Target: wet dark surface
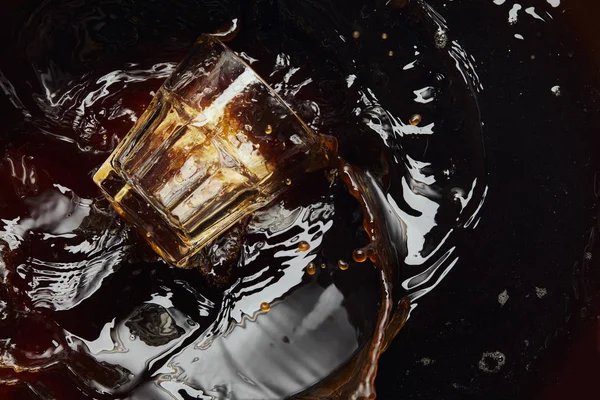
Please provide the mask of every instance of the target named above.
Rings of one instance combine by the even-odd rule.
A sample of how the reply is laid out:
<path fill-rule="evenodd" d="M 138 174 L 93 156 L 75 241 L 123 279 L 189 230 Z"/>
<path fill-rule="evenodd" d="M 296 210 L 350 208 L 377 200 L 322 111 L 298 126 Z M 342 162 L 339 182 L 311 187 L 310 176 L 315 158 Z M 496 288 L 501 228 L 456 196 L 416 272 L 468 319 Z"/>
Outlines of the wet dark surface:
<path fill-rule="evenodd" d="M 388 182 L 387 191 L 406 212 L 409 245 L 406 264 L 400 265 L 400 281 L 418 275 L 440 259 L 426 286 L 404 292 L 418 303 L 405 327 L 381 359 L 377 384 L 378 398 L 503 398 L 543 399 L 594 396 L 594 378 L 600 372 L 598 307 L 597 222 L 597 130 L 600 120 L 600 49 L 593 30 L 600 13 L 593 1 L 576 1 L 554 7 L 545 1 L 523 1 L 513 24 L 507 22 L 515 1 L 432 1 L 428 2 L 447 22 L 447 43 L 436 34 L 440 20 L 424 5 L 414 0 L 404 8 L 391 8 L 404 2 L 375 1 L 369 4 L 280 0 L 250 4 L 232 2 L 148 1 L 142 5 L 120 1 L 12 2 L 6 5 L 0 66 L 2 90 L 0 105 L 5 123 L 1 132 L 0 211 L 4 233 L 18 215 L 34 231 L 4 256 L 10 284 L 0 294 L 6 304 L 0 324 L 3 364 L 42 367 L 42 372 L 19 372 L 10 367 L 2 370 L 2 379 L 17 386 L 0 386 L 2 398 L 75 398 L 101 395 L 91 382 L 98 382 L 109 393 L 121 384 L 128 391 L 128 372 L 111 359 L 103 363 L 77 340 L 93 341 L 114 318 L 151 350 L 183 338 L 183 347 L 195 341 L 194 332 L 224 318 L 220 310 L 235 309 L 235 301 L 196 271 L 172 270 L 157 261 L 99 197 L 90 176 L 126 132 L 171 69 L 199 34 L 214 31 L 238 17 L 242 28 L 230 46 L 260 61 L 252 66 L 267 79 L 315 130 L 338 136 L 343 157 Z M 345 276 L 331 267 L 366 241 L 357 206 L 339 184 L 332 187 L 320 176 L 313 185 L 300 185 L 297 192 L 311 195 L 286 198 L 286 209 L 319 214 L 317 231 L 329 232 L 315 248 L 316 262 L 331 264 L 314 279 L 302 278 L 306 298 L 335 283 L 343 295 L 354 342 L 361 344 L 371 331 L 377 285 L 370 264 L 353 264 Z M 70 275 L 47 291 L 43 290 L 48 263 L 78 263 L 76 270 L 93 271 L 90 280 L 72 278 L 84 289 L 73 292 Z M 424 204 L 439 204 L 433 225 L 427 225 L 427 207 L 420 209 L 400 182 L 432 176 L 435 184 L 412 187 Z M 275 256 L 264 250 L 257 261 L 234 274 L 237 278 L 255 274 Z M 407 120 L 415 113 L 422 114 L 421 128 L 435 123 L 431 137 L 412 132 Z M 294 244 L 293 235 L 311 227 L 300 225 L 274 239 L 282 249 Z M 279 277 L 309 261 L 291 258 L 289 270 L 269 269 L 269 276 Z M 306 309 L 305 301 L 288 295 L 287 312 Z M 455 198 L 473 188 L 473 197 L 461 208 Z M 422 249 L 411 250 L 410 239 L 426 236 Z M 36 358 L 54 344 L 68 350 Z M 160 366 L 155 366 L 137 374 L 145 382 Z M 416 90 L 431 86 L 433 91 L 422 91 L 425 102 L 415 102 Z M 175 312 L 164 302 L 148 302 L 155 297 L 173 299 Z M 260 230 L 249 237 L 248 247 L 262 241 Z M 72 374 L 47 364 L 56 361 L 71 367 Z M 379 158 L 382 151 L 392 171 L 387 176 Z M 87 241 L 94 245 L 80 252 L 67 251 Z M 132 398 L 159 396 L 139 389 Z M 327 205 L 336 208 L 335 217 L 323 215 Z M 415 173 L 415 161 L 432 164 Z M 49 237 L 44 234 L 61 235 L 75 232 L 75 237 Z M 79 338 L 72 344 L 64 329 Z M 336 362 L 343 363 L 349 355 L 342 352 Z M 478 210 L 486 187 L 485 207 Z M 274 362 L 290 354 L 275 353 Z M 410 229 L 425 225 L 430 232 Z M 416 58 L 415 68 L 404 68 Z"/>
<path fill-rule="evenodd" d="M 406 394 L 408 398 L 453 398 L 532 399 L 597 398 L 597 379 L 600 369 L 600 326 L 598 322 L 598 253 L 597 188 L 600 81 L 598 58 L 600 46 L 594 27 L 600 14 L 598 3 L 591 1 L 564 2 L 555 10 L 543 1 L 520 2 L 524 9 L 530 6 L 551 12 L 555 19 L 545 24 L 520 11 L 517 24 L 507 25 L 508 12 L 516 2 L 508 1 L 500 7 L 487 2 L 435 2 L 450 22 L 453 34 L 464 39 L 464 46 L 476 56 L 485 91 L 480 100 L 483 117 L 489 176 L 490 194 L 479 229 L 471 236 L 460 265 L 423 303 L 430 313 L 415 313 L 390 350 L 382 359 L 379 387 Z M 505 354 L 505 364 L 494 373 L 483 372 L 479 366 L 484 354 L 497 352 Z M 509 297 L 504 306 L 499 304 L 498 295 L 506 290 Z M 549 89 L 560 84 L 561 96 L 554 97 Z M 542 297 L 536 295 L 536 288 L 544 288 L 548 294 Z M 524 42 L 513 38 L 514 33 L 523 34 Z M 497 365 L 492 362 L 486 366 L 492 369 Z"/>

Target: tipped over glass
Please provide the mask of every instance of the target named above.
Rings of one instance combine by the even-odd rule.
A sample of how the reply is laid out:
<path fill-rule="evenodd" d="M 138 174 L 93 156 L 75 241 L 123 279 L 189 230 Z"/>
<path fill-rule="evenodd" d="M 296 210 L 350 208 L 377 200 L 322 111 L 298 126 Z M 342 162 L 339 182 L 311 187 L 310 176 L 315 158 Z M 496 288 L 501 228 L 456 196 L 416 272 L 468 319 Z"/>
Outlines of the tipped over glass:
<path fill-rule="evenodd" d="M 166 261 L 177 266 L 183 266 L 204 246 L 246 216 L 269 203 L 305 173 L 325 166 L 329 156 L 321 138 L 308 127 L 273 89 L 252 70 L 239 56 L 213 36 L 203 35 L 159 90 L 145 112 L 93 177 L 95 181 L 120 215 L 134 225 L 158 254 Z"/>

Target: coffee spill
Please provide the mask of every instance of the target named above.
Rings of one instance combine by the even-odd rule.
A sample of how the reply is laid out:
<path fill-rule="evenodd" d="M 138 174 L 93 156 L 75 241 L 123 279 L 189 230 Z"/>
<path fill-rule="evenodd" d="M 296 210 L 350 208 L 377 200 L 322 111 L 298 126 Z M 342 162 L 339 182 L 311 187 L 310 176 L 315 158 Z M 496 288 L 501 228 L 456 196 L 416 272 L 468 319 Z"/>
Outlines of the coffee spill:
<path fill-rule="evenodd" d="M 340 175 L 349 192 L 360 204 L 363 211 L 363 226 L 368 235 L 371 242 L 370 244 L 374 250 L 374 262 L 379 271 L 381 301 L 376 328 L 367 351 L 364 357 L 366 366 L 362 372 L 355 388 L 349 397 L 353 399 L 374 399 L 376 396 L 374 387 L 379 357 L 385 346 L 386 331 L 392 318 L 392 312 L 394 308 L 392 294 L 392 285 L 393 273 L 392 268 L 398 267 L 389 263 L 392 259 L 388 254 L 391 244 L 383 242 L 384 235 L 382 229 L 383 217 L 376 215 L 382 211 L 372 200 L 367 191 L 369 187 L 361 182 L 356 170 L 348 163 L 341 161 L 340 166 Z M 387 333 L 390 341 L 401 326 L 393 329 L 394 333 Z M 406 312 L 405 308 L 398 308 L 396 312 L 404 315 Z M 405 322 L 406 317 L 396 317 Z"/>
<path fill-rule="evenodd" d="M 0 29 L 14 28 L 14 40 L 0 50 L 0 100 L 6 112 L 0 141 L 0 351 L 0 398 L 11 400 L 31 397 L 75 400 L 100 397 L 146 399 L 221 397 L 226 392 L 238 398 L 373 398 L 378 358 L 414 309 L 412 301 L 432 291 L 458 261 L 459 232 L 476 226 L 485 197 L 481 124 L 475 96 L 482 88 L 471 58 L 454 37 L 440 50 L 433 34 L 445 21 L 424 2 L 393 1 L 387 8 L 370 9 L 360 2 L 339 2 L 329 11 L 296 2 L 259 3 L 250 11 L 243 2 L 205 1 L 182 3 L 171 11 L 150 3 L 92 2 L 46 3 L 32 10 L 18 6 L 15 21 Z M 331 150 L 338 144 L 341 168 L 310 172 L 304 179 L 287 180 L 290 192 L 220 238 L 201 254 L 200 269 L 168 268 L 100 197 L 90 177 L 129 129 L 200 33 L 219 31 L 234 50 L 266 80 Z M 407 110 L 426 116 L 427 124 L 414 125 L 401 115 Z M 363 262 L 340 272 L 338 260 Z M 359 18 L 360 9 L 371 14 L 367 20 Z M 298 251 L 303 240 L 311 248 Z M 361 40 L 347 40 L 356 31 Z"/>

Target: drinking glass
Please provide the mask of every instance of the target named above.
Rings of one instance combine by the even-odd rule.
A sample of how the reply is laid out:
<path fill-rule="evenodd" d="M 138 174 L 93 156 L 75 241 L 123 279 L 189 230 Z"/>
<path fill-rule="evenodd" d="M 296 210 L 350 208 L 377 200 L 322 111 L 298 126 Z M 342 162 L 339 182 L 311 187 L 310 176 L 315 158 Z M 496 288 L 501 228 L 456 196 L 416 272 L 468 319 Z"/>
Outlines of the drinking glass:
<path fill-rule="evenodd" d="M 204 34 L 159 90 L 149 106 L 130 131 L 96 173 L 94 179 L 119 214 L 135 226 L 157 253 L 168 262 L 178 266 L 185 266 L 194 254 L 241 219 L 272 201 L 306 172 L 323 167 L 329 158 L 326 143 L 306 125 L 276 92 L 235 53 L 215 37 Z"/>

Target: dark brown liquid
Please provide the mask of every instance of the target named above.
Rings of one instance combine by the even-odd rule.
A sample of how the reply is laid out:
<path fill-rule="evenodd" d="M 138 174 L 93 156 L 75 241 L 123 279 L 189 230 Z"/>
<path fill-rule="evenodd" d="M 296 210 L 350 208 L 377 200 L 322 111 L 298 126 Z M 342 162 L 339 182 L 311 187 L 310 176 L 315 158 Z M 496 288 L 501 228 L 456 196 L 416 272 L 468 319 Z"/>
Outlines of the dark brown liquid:
<path fill-rule="evenodd" d="M 276 398 L 298 394 L 373 397 L 377 358 L 407 318 L 410 297 L 421 296 L 451 263 L 452 231 L 472 226 L 484 191 L 480 127 L 475 99 L 476 81 L 464 67 L 470 62 L 460 47 L 439 51 L 433 35 L 437 28 L 435 14 L 417 4 L 369 12 L 372 18 L 361 27 L 353 27 L 351 10 L 323 11 L 308 5 L 214 2 L 199 5 L 182 1 L 166 9 L 149 4 L 124 5 L 119 2 L 78 2 L 33 4 L 13 12 L 18 23 L 7 27 L 17 38 L 2 51 L 0 105 L 7 111 L 0 142 L 3 157 L 0 166 L 0 243 L 5 274 L 0 293 L 3 307 L 0 322 L 0 397 L 5 398 L 159 398 L 173 392 L 185 399 L 201 395 Z M 341 171 L 317 171 L 295 182 L 279 201 L 259 212 L 241 228 L 219 239 L 205 252 L 201 271 L 170 268 L 107 205 L 90 178 L 134 123 L 172 69 L 200 33 L 213 31 L 237 18 L 241 30 L 228 45 L 240 53 L 316 132 L 336 136 L 344 163 Z M 433 101 L 414 102 L 414 91 L 421 88 Z M 353 260 L 355 249 L 365 249 L 366 259 Z M 410 117 L 416 114 L 423 116 L 419 126 L 411 126 Z M 388 21 L 383 39 L 378 21 Z M 393 25 L 385 18 L 389 12 L 397 13 Z M 401 69 L 417 58 L 414 68 Z"/>

